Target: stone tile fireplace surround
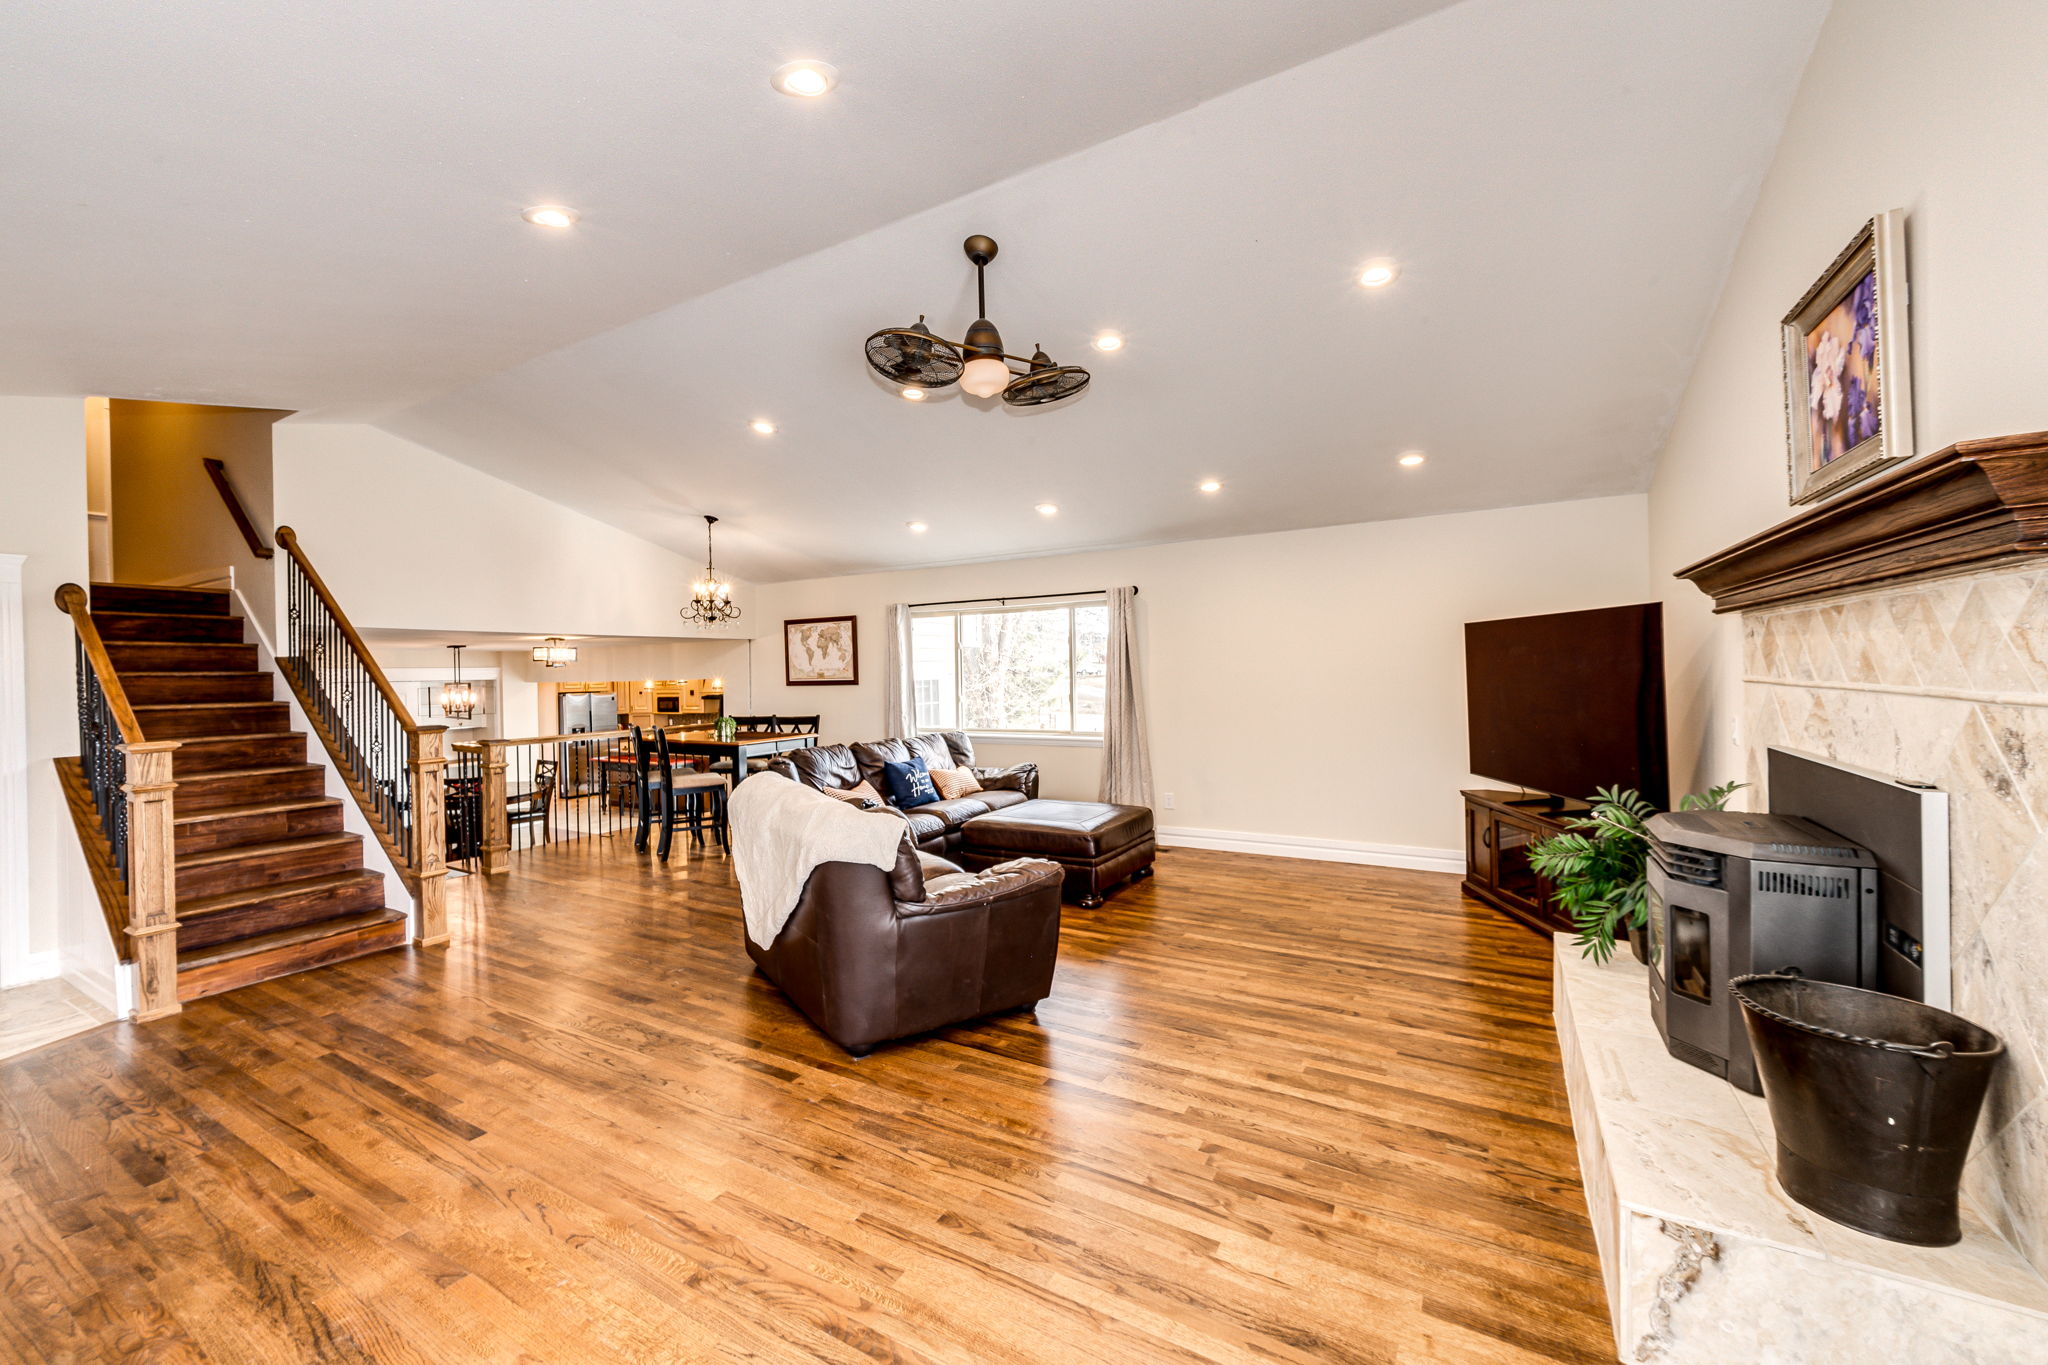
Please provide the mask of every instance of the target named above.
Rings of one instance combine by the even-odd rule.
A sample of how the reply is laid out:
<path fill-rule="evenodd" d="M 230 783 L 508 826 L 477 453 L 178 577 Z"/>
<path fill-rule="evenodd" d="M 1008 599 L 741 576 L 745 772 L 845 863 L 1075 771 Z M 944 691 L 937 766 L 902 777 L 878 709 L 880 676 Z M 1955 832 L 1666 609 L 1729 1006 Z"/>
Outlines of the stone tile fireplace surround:
<path fill-rule="evenodd" d="M 1958 445 L 1887 473 L 1845 496 L 1681 572 L 1716 598 L 1716 611 L 1742 611 L 1746 752 L 1761 806 L 1765 749 L 1778 744 L 1899 777 L 1931 782 L 1950 793 L 1954 1009 L 1998 1032 L 2009 1049 L 1965 1176 L 1965 1192 L 2038 1269 L 2048 1270 L 2048 552 L 2048 433 Z"/>

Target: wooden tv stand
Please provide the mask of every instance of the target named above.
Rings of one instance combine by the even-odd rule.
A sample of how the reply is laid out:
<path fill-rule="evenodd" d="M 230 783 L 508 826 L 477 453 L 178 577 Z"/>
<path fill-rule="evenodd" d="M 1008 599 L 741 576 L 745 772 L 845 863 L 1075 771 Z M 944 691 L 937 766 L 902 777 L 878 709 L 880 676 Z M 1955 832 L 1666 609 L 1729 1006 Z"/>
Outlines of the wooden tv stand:
<path fill-rule="evenodd" d="M 1527 792 L 1481 789 L 1464 791 L 1466 872 L 1461 888 L 1466 894 L 1497 909 L 1522 924 L 1546 936 L 1574 930 L 1568 915 L 1552 902 L 1550 885 L 1529 865 L 1528 846 L 1562 831 L 1566 821 L 1584 814 L 1591 808 L 1584 802 L 1562 799 L 1555 805 L 1530 803 Z"/>

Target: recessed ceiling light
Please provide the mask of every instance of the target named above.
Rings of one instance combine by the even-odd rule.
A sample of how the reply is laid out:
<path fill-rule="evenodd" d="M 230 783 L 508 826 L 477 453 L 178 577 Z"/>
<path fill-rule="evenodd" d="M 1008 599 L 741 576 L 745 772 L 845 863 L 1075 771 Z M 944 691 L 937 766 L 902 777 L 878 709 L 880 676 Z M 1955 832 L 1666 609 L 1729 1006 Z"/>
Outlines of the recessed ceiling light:
<path fill-rule="evenodd" d="M 837 69 L 827 63 L 813 60 L 796 60 L 778 67 L 771 75 L 771 85 L 779 92 L 799 98 L 814 98 L 824 95 L 833 88 L 837 80 Z"/>
<path fill-rule="evenodd" d="M 906 523 L 907 529 L 914 534 L 921 534 L 925 532 L 929 529 L 928 524 L 921 521 L 912 521 Z"/>
<path fill-rule="evenodd" d="M 1212 494 L 1220 491 L 1222 484 L 1219 480 L 1211 479 L 1201 482 L 1198 486 L 1198 490 L 1206 494 Z"/>
<path fill-rule="evenodd" d="M 908 401 L 919 402 L 926 400 L 927 392 L 924 388 L 916 386 L 904 386 L 901 391 L 902 398 Z"/>
<path fill-rule="evenodd" d="M 750 429 L 756 433 L 764 436 L 774 434 L 777 430 L 776 424 L 766 419 L 755 419 L 749 423 Z"/>
<path fill-rule="evenodd" d="M 1359 277 L 1360 285 L 1367 288 L 1381 288 L 1391 283 L 1398 276 L 1398 266 L 1391 259 L 1379 258 L 1366 263 Z"/>
<path fill-rule="evenodd" d="M 1412 468 L 1422 465 L 1426 459 L 1426 455 L 1420 451 L 1408 451 L 1399 457 L 1398 462 L 1401 466 Z"/>
<path fill-rule="evenodd" d="M 575 210 L 559 205 L 537 205 L 524 210 L 522 217 L 531 224 L 556 229 L 564 229 L 574 225 L 580 217 Z"/>
<path fill-rule="evenodd" d="M 1057 504 L 1046 502 L 1035 505 L 1035 509 L 1041 516 L 1050 517 L 1058 514 L 1059 508 Z"/>
<path fill-rule="evenodd" d="M 1118 333 L 1111 331 L 1106 331 L 1096 336 L 1091 343 L 1096 350 L 1104 352 L 1114 352 L 1120 350 L 1124 345 L 1124 338 Z"/>

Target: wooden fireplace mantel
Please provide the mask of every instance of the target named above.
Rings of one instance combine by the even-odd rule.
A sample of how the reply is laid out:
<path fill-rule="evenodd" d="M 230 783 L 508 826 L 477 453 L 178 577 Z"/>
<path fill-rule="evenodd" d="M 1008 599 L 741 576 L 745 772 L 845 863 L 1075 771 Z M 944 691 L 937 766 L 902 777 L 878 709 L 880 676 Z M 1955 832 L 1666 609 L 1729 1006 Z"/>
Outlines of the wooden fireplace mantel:
<path fill-rule="evenodd" d="M 1784 604 L 1907 577 L 1960 572 L 2011 559 L 2048 553 L 2048 431 L 1961 442 L 1867 480 L 1844 494 L 1676 572 L 1712 597 L 1716 613 Z"/>

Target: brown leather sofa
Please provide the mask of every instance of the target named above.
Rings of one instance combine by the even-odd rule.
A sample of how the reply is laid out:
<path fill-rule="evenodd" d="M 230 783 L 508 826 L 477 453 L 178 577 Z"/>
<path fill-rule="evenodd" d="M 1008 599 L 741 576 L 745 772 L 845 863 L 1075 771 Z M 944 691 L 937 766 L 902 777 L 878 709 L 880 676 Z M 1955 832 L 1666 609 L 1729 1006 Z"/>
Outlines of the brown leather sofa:
<path fill-rule="evenodd" d="M 795 750 L 776 757 L 767 769 L 819 790 L 850 790 L 866 780 L 887 798 L 881 771 L 885 763 L 921 756 L 933 768 L 970 767 L 985 790 L 965 797 L 931 803 L 904 810 L 919 851 L 951 858 L 963 851 L 961 828 L 967 820 L 1037 798 L 1039 781 L 1036 764 L 1027 763 L 1001 769 L 975 766 L 972 741 L 964 732 L 950 731 L 916 736 L 907 740 L 868 741 Z"/>
<path fill-rule="evenodd" d="M 907 829 L 893 869 L 835 862 L 814 869 L 797 906 L 772 945 L 765 950 L 746 937 L 746 949 L 759 968 L 821 1031 L 852 1055 L 862 1056 L 881 1043 L 995 1013 L 1035 1006 L 1051 989 L 1058 945 L 1062 869 L 1052 861 L 1017 859 L 974 874 L 914 848 Z"/>

